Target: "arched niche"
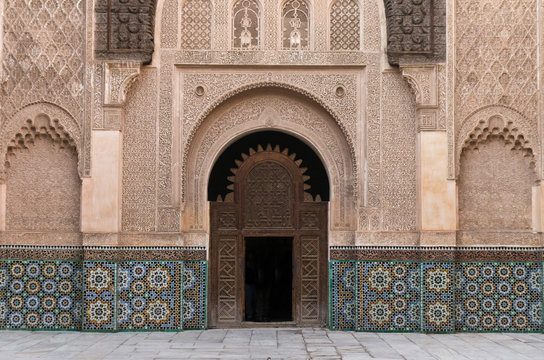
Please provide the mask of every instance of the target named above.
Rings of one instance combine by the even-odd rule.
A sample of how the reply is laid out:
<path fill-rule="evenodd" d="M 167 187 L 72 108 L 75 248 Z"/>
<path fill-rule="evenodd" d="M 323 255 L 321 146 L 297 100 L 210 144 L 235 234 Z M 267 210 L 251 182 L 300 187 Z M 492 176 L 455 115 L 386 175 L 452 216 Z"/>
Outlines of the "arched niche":
<path fill-rule="evenodd" d="M 533 187 L 536 183 L 535 158 L 531 143 L 517 125 L 512 120 L 499 115 L 494 115 L 484 120 L 482 118 L 463 142 L 459 156 L 458 192 L 459 196 L 459 229 L 463 231 L 493 232 L 502 231 L 531 231 L 533 226 L 532 221 L 532 195 Z M 507 240 L 500 245 L 514 245 Z"/>
<path fill-rule="evenodd" d="M 21 129 L 27 125 L 30 120 L 31 124 L 39 115 L 45 115 L 49 120 L 50 126 L 54 127 L 59 132 L 65 133 L 69 138 L 73 140 L 75 148 L 78 154 L 81 154 L 81 128 L 70 113 L 61 107 L 55 104 L 44 102 L 37 102 L 39 103 L 30 104 L 22 108 L 2 126 L 0 133 L 0 147 L 1 151 L 0 156 L 5 159 L 9 143 L 20 133 Z M 0 161 L 0 173 L 5 173 L 5 163 Z M 82 173 L 81 168 L 81 162 L 78 160 L 79 166 L 78 166 L 80 178 Z"/>
<path fill-rule="evenodd" d="M 78 170 L 78 143 L 72 134 L 79 134 L 75 127 L 77 123 L 56 105 L 41 103 L 26 107 L 7 123 L 2 134 L 4 161 L 2 165 L 5 171 L 6 197 L 6 231 L 23 232 L 32 231 L 45 233 L 49 232 L 80 233 L 80 223 L 81 180 Z M 52 241 L 69 241 L 61 237 L 53 236 L 48 239 L 46 235 L 44 242 L 50 245 Z"/>
<path fill-rule="evenodd" d="M 491 105 L 479 109 L 470 114 L 467 118 L 462 121 L 461 125 L 457 128 L 455 136 L 455 153 L 456 177 L 458 177 L 460 170 L 460 159 L 463 149 L 472 138 L 477 137 L 489 124 L 489 119 L 503 119 L 505 126 L 509 126 L 509 132 L 514 136 L 522 135 L 527 148 L 531 148 L 535 158 L 535 170 L 536 174 L 541 174 L 540 153 L 541 155 L 541 143 L 538 136 L 538 132 L 527 118 L 517 110 L 501 105 Z"/>
<path fill-rule="evenodd" d="M 330 182 L 329 231 L 348 231 L 355 230 L 354 212 L 356 201 L 356 180 L 354 174 L 355 162 L 351 148 L 342 130 L 332 116 L 314 101 L 293 91 L 271 87 L 248 90 L 225 100 L 211 112 L 200 124 L 186 145 L 182 178 L 182 229 L 186 235 L 185 239 L 193 244 L 206 245 L 209 232 L 209 213 L 207 195 L 209 176 L 217 159 L 229 145 L 248 134 L 265 130 L 279 131 L 294 136 L 312 148 L 325 166 Z"/>

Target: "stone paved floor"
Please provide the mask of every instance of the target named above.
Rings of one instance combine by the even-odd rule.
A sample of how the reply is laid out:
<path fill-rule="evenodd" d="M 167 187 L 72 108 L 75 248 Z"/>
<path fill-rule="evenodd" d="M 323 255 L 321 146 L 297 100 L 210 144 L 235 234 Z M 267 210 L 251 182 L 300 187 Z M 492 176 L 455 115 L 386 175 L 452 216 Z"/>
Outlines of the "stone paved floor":
<path fill-rule="evenodd" d="M 256 359 L 427 359 L 544 359 L 544 334 L 490 333 L 472 334 L 367 333 L 345 332 L 334 332 L 323 329 L 245 329 L 172 332 L 132 332 L 110 333 L 0 331 L 0 359 L 116 359 Z"/>

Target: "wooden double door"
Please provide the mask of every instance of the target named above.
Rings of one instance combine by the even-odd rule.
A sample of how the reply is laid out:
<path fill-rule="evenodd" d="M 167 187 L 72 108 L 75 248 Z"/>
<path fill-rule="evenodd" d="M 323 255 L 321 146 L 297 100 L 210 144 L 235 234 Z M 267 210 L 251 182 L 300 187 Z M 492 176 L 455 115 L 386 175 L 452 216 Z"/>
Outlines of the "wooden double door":
<path fill-rule="evenodd" d="M 327 326 L 327 202 L 316 201 L 305 191 L 308 187 L 305 169 L 286 151 L 281 152 L 270 147 L 249 152 L 233 171 L 231 192 L 224 200 L 211 203 L 210 273 L 209 327 L 278 326 Z M 258 277 L 246 263 L 248 256 L 254 256 L 257 263 L 262 266 L 274 266 L 278 262 L 291 265 L 290 278 L 282 278 L 281 282 L 290 282 L 291 289 L 274 295 L 285 297 L 266 303 L 268 307 L 289 303 L 292 309 L 279 321 L 255 318 L 248 315 L 248 287 L 249 277 Z M 270 256 L 282 256 L 276 251 L 269 251 L 275 247 L 274 241 L 285 250 L 287 241 L 291 259 L 269 259 Z M 263 244 L 262 252 L 253 246 L 250 255 L 248 241 L 253 245 Z M 270 269 L 270 273 L 277 273 L 286 269 Z"/>

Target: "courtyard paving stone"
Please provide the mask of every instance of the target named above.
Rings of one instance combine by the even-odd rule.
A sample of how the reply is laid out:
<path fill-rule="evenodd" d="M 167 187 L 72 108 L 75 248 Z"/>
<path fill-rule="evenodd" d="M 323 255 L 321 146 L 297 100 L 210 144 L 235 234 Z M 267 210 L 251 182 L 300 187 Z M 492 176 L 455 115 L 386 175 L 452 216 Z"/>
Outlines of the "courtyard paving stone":
<path fill-rule="evenodd" d="M 218 329 L 202 331 L 166 332 L 136 332 L 104 333 L 29 331 L 0 331 L 0 359 L 14 360 L 23 359 L 75 359 L 92 360 L 189 359 L 329 359 L 357 360 L 368 359 L 460 359 L 464 360 L 507 359 L 543 359 L 544 343 L 544 334 L 528 333 L 467 333 L 445 334 L 393 333 L 337 332 L 321 329 L 268 329 Z"/>

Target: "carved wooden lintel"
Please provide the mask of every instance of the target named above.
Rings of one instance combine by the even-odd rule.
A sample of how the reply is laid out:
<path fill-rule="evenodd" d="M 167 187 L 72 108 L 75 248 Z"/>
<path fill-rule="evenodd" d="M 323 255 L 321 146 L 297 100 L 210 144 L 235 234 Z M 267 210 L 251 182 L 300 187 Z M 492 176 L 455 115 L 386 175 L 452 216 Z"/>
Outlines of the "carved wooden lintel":
<path fill-rule="evenodd" d="M 390 64 L 398 65 L 422 62 L 437 63 L 445 60 L 446 50 L 445 22 L 446 14 L 446 0 L 384 0 L 387 29 L 387 53 Z"/>
<path fill-rule="evenodd" d="M 103 0 L 95 0 L 95 58 L 105 60 L 126 60 L 137 61 L 143 63 L 150 63 L 154 48 L 154 35 L 155 13 L 158 0 L 125 0 L 121 1 Z"/>

